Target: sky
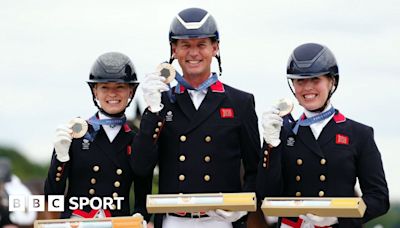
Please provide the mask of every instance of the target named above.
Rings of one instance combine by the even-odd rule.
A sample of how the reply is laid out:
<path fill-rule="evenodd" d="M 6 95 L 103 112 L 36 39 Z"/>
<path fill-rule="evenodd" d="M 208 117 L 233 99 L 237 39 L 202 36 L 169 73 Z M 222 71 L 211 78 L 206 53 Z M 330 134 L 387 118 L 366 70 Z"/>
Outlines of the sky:
<path fill-rule="evenodd" d="M 172 0 L 168 1 L 104 0 L 62 0 L 58 1 L 44 0 L 1 0 L 0 15 L 0 124 L 0 145 L 15 148 L 35 162 L 49 163 L 52 151 L 52 143 L 56 127 L 78 116 L 88 119 L 96 111 L 86 82 L 92 64 L 99 55 L 111 51 L 123 52 L 133 60 L 140 81 L 148 73 L 154 72 L 158 64 L 169 59 L 168 31 L 171 21 L 178 12 L 188 7 L 199 7 L 208 10 L 216 19 L 219 29 L 223 73 L 220 80 L 229 85 L 254 94 L 256 99 L 256 109 L 259 116 L 279 99 L 285 97 L 295 100 L 286 83 L 286 64 L 291 51 L 300 44 L 311 42 L 321 43 L 330 48 L 335 55 L 339 65 L 340 77 L 338 89 L 331 99 L 333 105 L 349 118 L 373 127 L 377 144 L 381 152 L 391 199 L 400 201 L 400 187 L 397 149 L 400 142 L 398 130 L 400 125 L 393 116 L 400 112 L 398 87 L 400 71 L 399 66 L 400 54 L 400 2 L 395 0 L 296 0 L 252 0 L 246 1 L 224 0 Z M 145 107 L 140 88 L 134 98 L 141 108 Z M 293 114 L 298 117 L 303 109 L 296 104 Z M 129 117 L 134 117 L 134 104 L 127 111 Z M 217 71 L 217 65 L 214 61 L 212 70 Z"/>

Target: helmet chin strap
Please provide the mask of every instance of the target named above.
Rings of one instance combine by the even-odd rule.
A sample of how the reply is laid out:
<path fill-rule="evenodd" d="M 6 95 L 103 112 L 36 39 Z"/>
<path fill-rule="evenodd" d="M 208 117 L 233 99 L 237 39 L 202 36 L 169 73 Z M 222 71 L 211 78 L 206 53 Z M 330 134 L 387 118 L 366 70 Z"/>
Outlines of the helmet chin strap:
<path fill-rule="evenodd" d="M 93 93 L 93 89 L 89 84 L 91 91 L 92 95 L 92 99 L 95 105 L 98 109 L 101 112 L 105 115 L 111 117 L 121 117 L 125 115 L 125 111 L 129 106 L 133 100 L 133 99 L 135 92 L 135 88 L 133 91 L 131 97 L 130 97 L 126 106 L 121 112 L 114 114 L 107 113 L 105 110 L 100 107 L 95 96 L 94 91 Z"/>
<path fill-rule="evenodd" d="M 118 118 L 123 117 L 125 114 L 125 110 L 127 109 L 124 109 L 124 110 L 120 112 L 115 114 L 111 114 L 107 113 L 104 109 L 100 108 L 99 107 L 99 111 L 105 115 L 109 117 Z"/>
<path fill-rule="evenodd" d="M 313 110 L 309 110 L 307 111 L 314 112 L 322 112 L 326 107 L 331 97 L 336 90 L 337 86 L 335 86 L 335 79 L 336 78 L 332 77 L 332 84 L 333 82 L 332 88 L 331 88 L 327 98 L 324 103 L 321 107 Z M 287 82 L 290 89 L 293 95 L 296 97 L 294 90 L 291 85 L 289 79 L 287 79 Z"/>

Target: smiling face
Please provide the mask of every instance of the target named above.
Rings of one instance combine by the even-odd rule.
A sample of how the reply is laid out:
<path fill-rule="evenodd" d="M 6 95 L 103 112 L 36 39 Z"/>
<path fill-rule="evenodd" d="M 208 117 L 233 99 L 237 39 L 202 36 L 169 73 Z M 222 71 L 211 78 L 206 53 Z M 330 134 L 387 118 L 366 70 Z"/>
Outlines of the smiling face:
<path fill-rule="evenodd" d="M 96 98 L 99 102 L 101 108 L 105 111 L 110 114 L 117 114 L 123 111 L 126 107 L 128 103 L 129 98 L 133 95 L 133 87 L 126 83 L 106 82 L 108 83 L 96 83 L 93 88 L 93 92 Z"/>
<path fill-rule="evenodd" d="M 311 78 L 303 79 L 293 79 L 293 84 L 296 97 L 300 105 L 304 107 L 307 110 L 311 111 L 316 110 L 322 107 L 327 99 L 330 92 L 333 86 L 333 78 L 326 76 L 319 76 Z"/>
<path fill-rule="evenodd" d="M 183 71 L 183 74 L 188 78 L 205 78 L 204 81 L 208 78 L 211 72 L 211 66 L 212 58 L 217 54 L 219 49 L 218 42 L 212 42 L 210 38 L 197 38 L 193 39 L 180 39 L 172 44 L 172 49 L 174 56 L 178 61 Z"/>

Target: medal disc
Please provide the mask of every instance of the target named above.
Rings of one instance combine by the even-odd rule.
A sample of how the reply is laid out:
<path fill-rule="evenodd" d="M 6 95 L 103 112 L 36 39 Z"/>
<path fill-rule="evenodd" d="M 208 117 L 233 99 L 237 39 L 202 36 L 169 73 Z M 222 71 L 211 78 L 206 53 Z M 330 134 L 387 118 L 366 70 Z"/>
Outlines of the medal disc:
<path fill-rule="evenodd" d="M 167 84 L 169 83 L 175 78 L 176 72 L 172 65 L 167 63 L 162 63 L 157 67 L 157 71 L 160 72 L 160 75 L 166 78 L 165 83 Z"/>
<path fill-rule="evenodd" d="M 294 106 L 293 102 L 289 99 L 285 98 L 283 98 L 279 100 L 278 101 L 276 105 L 279 111 L 278 115 L 282 117 L 292 112 Z"/>
<path fill-rule="evenodd" d="M 84 119 L 80 118 L 75 118 L 70 121 L 71 128 L 73 132 L 72 133 L 72 137 L 75 138 L 79 138 L 83 137 L 86 133 L 88 129 L 88 125 L 86 121 Z"/>

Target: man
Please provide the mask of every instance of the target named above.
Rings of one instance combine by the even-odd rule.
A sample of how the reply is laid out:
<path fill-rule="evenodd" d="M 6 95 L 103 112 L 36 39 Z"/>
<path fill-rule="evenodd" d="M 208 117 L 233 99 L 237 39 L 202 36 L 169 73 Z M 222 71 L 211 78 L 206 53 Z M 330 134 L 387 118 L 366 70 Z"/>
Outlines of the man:
<path fill-rule="evenodd" d="M 135 166 L 135 170 L 143 175 L 147 175 L 152 172 L 156 164 L 159 163 L 159 193 L 207 193 L 255 191 L 256 166 L 259 159 L 260 144 L 258 128 L 253 95 L 233 88 L 219 81 L 217 74 L 211 72 L 212 57 L 216 57 L 220 67 L 219 42 L 219 35 L 215 20 L 207 11 L 197 8 L 190 8 L 182 11 L 175 17 L 171 24 L 169 36 L 171 51 L 171 62 L 176 58 L 183 72 L 183 76 L 177 75 L 178 85 L 170 89 L 164 82 L 164 78 L 157 74 L 152 74 L 147 76 L 142 86 L 145 100 L 148 106 L 143 115 L 139 132 L 135 138 L 133 147 Z M 156 227 L 194 227 L 228 227 L 245 225 L 245 212 L 230 212 L 218 210 L 208 212 L 171 214 L 156 216 Z M 242 184 L 240 175 L 241 161 L 244 167 L 244 176 Z"/>
<path fill-rule="evenodd" d="M 85 135 L 80 138 L 73 138 L 72 124 L 62 125 L 57 129 L 54 144 L 54 151 L 45 185 L 45 195 L 64 195 L 66 184 L 68 179 L 68 187 L 65 200 L 65 210 L 61 214 L 61 218 L 78 217 L 88 218 L 99 217 L 130 216 L 129 194 L 133 180 L 134 182 L 135 200 L 134 211 L 146 215 L 145 203 L 147 194 L 151 194 L 151 174 L 147 177 L 138 177 L 132 170 L 132 154 L 131 144 L 133 140 L 134 134 L 126 123 L 125 111 L 132 100 L 138 85 L 135 69 L 130 59 L 122 53 L 110 52 L 102 55 L 96 60 L 91 70 L 88 83 L 90 87 L 94 104 L 99 110 L 94 116 L 87 120 L 89 128 Z M 69 209 L 72 204 L 68 201 L 73 197 L 86 197 L 92 199 L 96 197 L 114 199 L 113 204 L 101 209 L 93 208 L 89 205 L 82 208 Z M 124 197 L 119 209 L 117 197 Z M 98 207 L 98 201 L 94 201 L 94 205 Z"/>
<path fill-rule="evenodd" d="M 292 91 L 300 105 L 304 108 L 304 113 L 297 121 L 290 123 L 283 121 L 287 116 L 283 118 L 278 115 L 279 110 L 275 107 L 263 114 L 264 160 L 260 162 L 257 183 L 258 198 L 262 200 L 265 196 L 274 197 L 356 197 L 355 185 L 358 178 L 363 198 L 367 208 L 363 218 L 350 218 L 322 217 L 311 214 L 302 215 L 298 218 L 280 218 L 279 223 L 283 227 L 362 227 L 362 224 L 387 212 L 389 208 L 389 199 L 387 186 L 380 153 L 375 143 L 372 128 L 347 118 L 331 105 L 331 97 L 337 88 L 339 81 L 339 72 L 336 60 L 332 52 L 326 46 L 314 43 L 307 43 L 297 47 L 290 56 L 287 67 L 287 77 Z"/>

